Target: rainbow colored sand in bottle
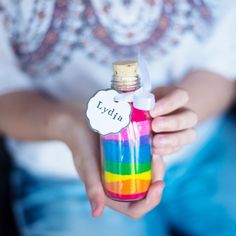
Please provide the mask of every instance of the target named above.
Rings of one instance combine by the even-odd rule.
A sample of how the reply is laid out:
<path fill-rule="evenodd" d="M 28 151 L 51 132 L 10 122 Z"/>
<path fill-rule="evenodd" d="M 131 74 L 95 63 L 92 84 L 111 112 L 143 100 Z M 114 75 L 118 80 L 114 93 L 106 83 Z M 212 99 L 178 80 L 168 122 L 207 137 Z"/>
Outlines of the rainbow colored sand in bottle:
<path fill-rule="evenodd" d="M 118 133 L 101 136 L 101 140 L 103 171 L 104 188 L 107 196 L 115 200 L 124 201 L 134 201 L 139 200 L 145 197 L 151 183 L 151 120 L 148 112 L 134 108 L 131 102 L 132 111 L 131 116 L 131 121 L 128 127 L 127 127 Z M 120 71 L 122 72 L 123 84 L 118 90 L 128 91 L 132 83 L 129 81 L 128 86 L 124 90 L 124 78 L 129 77 L 129 80 L 132 71 L 132 66 L 134 62 L 127 62 L 122 64 L 118 63 L 116 65 L 121 65 L 118 69 L 122 70 L 125 65 L 131 65 L 126 72 Z M 133 76 L 133 80 L 134 82 L 136 77 L 136 90 L 138 87 L 137 77 Z M 135 90 L 133 86 L 131 90 Z M 136 65 L 134 64 L 133 71 Z M 130 72 L 129 76 L 126 75 Z"/>

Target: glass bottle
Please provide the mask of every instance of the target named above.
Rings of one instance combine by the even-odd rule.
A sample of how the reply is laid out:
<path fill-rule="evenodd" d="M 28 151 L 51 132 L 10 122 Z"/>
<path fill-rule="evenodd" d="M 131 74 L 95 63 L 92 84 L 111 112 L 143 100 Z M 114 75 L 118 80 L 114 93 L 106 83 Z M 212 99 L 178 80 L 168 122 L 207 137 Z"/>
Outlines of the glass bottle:
<path fill-rule="evenodd" d="M 136 201 L 145 197 L 151 183 L 151 119 L 148 112 L 134 108 L 132 101 L 131 106 L 132 110 L 131 115 L 131 120 L 129 125 L 118 133 L 100 136 L 102 155 L 103 177 L 104 187 L 106 194 L 109 198 L 120 201 Z M 113 70 L 114 74 L 112 82 L 112 89 L 123 93 L 135 91 L 140 87 L 140 80 L 137 74 L 137 61 L 122 61 L 113 63 Z"/>

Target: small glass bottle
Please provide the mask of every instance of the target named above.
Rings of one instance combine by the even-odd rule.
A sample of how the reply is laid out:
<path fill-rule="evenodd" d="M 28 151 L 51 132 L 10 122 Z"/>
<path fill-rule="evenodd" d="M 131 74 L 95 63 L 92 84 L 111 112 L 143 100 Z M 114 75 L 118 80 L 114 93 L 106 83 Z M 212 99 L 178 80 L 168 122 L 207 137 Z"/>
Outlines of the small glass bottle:
<path fill-rule="evenodd" d="M 103 168 L 103 179 L 105 192 L 109 198 L 120 201 L 136 201 L 145 197 L 151 183 L 151 120 L 148 111 L 136 109 L 131 102 L 131 120 L 129 125 L 118 133 L 106 135 L 101 135 L 102 164 Z M 113 63 L 113 68 L 114 74 L 112 82 L 112 89 L 122 93 L 135 91 L 140 88 L 140 80 L 137 74 L 137 61 L 122 61 Z"/>

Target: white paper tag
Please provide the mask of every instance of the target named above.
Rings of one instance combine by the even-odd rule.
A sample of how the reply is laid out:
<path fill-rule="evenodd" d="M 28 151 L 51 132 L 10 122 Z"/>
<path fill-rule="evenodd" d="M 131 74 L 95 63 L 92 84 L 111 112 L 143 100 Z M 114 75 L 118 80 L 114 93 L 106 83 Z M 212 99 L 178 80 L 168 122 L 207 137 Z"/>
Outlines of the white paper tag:
<path fill-rule="evenodd" d="M 87 116 L 89 120 L 91 128 L 102 135 L 105 135 L 119 132 L 124 128 L 128 126 L 130 122 L 131 109 L 131 105 L 127 102 L 123 101 L 115 102 L 115 98 L 119 93 L 114 90 L 100 90 L 89 100 L 87 110 Z"/>

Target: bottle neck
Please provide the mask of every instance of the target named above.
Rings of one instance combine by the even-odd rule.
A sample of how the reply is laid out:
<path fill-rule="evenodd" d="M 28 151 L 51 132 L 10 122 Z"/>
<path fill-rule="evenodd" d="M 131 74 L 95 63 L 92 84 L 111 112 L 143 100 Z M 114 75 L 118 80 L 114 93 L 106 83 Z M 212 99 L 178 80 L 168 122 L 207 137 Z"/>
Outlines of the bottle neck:
<path fill-rule="evenodd" d="M 112 80 L 111 83 L 111 88 L 114 89 L 119 92 L 129 92 L 134 91 L 140 88 L 140 80 L 138 76 L 123 77 L 119 77 L 114 75 Z"/>

